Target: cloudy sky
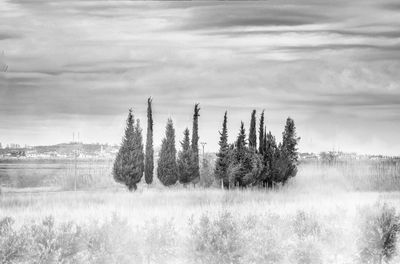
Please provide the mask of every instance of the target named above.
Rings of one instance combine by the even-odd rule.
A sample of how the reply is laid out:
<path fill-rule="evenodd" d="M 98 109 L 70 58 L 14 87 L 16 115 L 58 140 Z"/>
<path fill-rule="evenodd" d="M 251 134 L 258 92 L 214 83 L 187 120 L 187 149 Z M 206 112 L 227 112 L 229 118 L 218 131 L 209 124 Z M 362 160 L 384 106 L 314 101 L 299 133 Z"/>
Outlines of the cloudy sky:
<path fill-rule="evenodd" d="M 0 74 L 0 142 L 36 145 L 71 141 L 73 131 L 79 132 L 83 141 L 120 143 L 128 108 L 133 107 L 135 113 L 145 126 L 146 98 L 153 96 L 155 125 L 155 145 L 160 144 L 167 118 L 172 117 L 175 123 L 178 140 L 182 137 L 183 128 L 191 125 L 193 105 L 198 101 L 201 105 L 200 128 L 201 141 L 207 142 L 207 150 L 215 151 L 224 111 L 228 110 L 230 139 L 236 136 L 241 119 L 248 128 L 251 109 L 265 110 L 267 126 L 280 140 L 286 116 L 294 118 L 301 140 L 300 151 L 344 150 L 363 153 L 400 154 L 400 5 L 397 0 L 367 1 L 276 0 L 260 2 L 153 2 L 72 0 L 1 0 L 0 5 L 0 50 L 1 64 L 8 64 L 8 72 Z"/>

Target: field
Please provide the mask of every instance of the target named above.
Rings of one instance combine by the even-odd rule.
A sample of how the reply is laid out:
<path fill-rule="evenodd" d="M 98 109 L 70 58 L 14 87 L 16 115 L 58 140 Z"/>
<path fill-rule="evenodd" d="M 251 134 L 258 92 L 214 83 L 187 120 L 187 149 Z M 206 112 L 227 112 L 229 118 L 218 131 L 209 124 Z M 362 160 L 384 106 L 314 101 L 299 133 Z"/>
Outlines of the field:
<path fill-rule="evenodd" d="M 76 162 L 72 159 L 0 159 L 0 183 L 4 188 L 18 189 L 44 187 L 51 187 L 57 189 L 69 190 L 74 188 L 74 179 L 76 170 L 78 188 L 97 188 L 107 186 L 113 183 L 111 175 L 110 177 L 113 160 L 109 159 L 80 159 Z"/>
<path fill-rule="evenodd" d="M 137 193 L 129 193 L 124 188 L 90 189 L 76 191 L 38 192 L 34 189 L 25 190 L 5 189 L 0 199 L 0 231 L 2 235 L 0 239 L 0 263 L 305 263 L 399 263 L 399 258 L 395 256 L 397 249 L 389 254 L 382 245 L 383 237 L 388 234 L 395 234 L 396 215 L 400 210 L 400 193 L 394 190 L 388 191 L 373 189 L 374 180 L 370 178 L 357 191 L 354 184 L 358 182 L 358 176 L 349 177 L 351 169 L 340 169 L 349 166 L 316 166 L 312 164 L 303 164 L 297 177 L 283 188 L 268 191 L 255 189 L 224 191 L 218 189 L 170 188 L 140 186 Z M 393 184 L 398 182 L 397 174 L 392 175 L 393 169 L 384 177 Z"/>

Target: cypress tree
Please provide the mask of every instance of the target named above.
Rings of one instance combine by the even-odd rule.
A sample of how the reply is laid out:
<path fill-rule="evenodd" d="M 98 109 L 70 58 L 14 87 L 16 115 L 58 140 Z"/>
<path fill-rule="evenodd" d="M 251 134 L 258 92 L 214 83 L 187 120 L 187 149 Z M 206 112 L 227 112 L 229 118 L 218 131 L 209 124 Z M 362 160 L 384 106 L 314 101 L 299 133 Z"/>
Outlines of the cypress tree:
<path fill-rule="evenodd" d="M 241 125 L 240 129 L 236 142 L 236 147 L 240 153 L 245 147 L 247 143 L 246 142 L 246 134 L 243 121 L 242 123 L 241 121 Z"/>
<path fill-rule="evenodd" d="M 282 134 L 283 138 L 282 143 L 282 148 L 286 151 L 288 156 L 291 161 L 296 162 L 297 162 L 298 158 L 298 152 L 297 145 L 300 138 L 298 138 L 296 134 L 296 130 L 294 122 L 294 120 L 289 117 L 288 116 L 286 123 L 284 131 Z"/>
<path fill-rule="evenodd" d="M 230 166 L 234 168 L 233 179 L 230 179 L 231 183 L 231 185 L 238 186 L 242 186 L 243 184 L 243 179 L 245 175 L 246 171 L 246 154 L 247 150 L 246 143 L 247 145 L 246 139 L 246 135 L 245 131 L 244 124 L 245 123 L 241 122 L 241 126 L 236 140 L 235 147 L 233 151 L 233 155 L 231 158 L 231 162 Z"/>
<path fill-rule="evenodd" d="M 229 187 L 228 169 L 229 165 L 228 153 L 229 151 L 228 139 L 227 122 L 227 112 L 225 112 L 222 128 L 222 131 L 219 132 L 220 136 L 219 145 L 219 152 L 217 153 L 217 157 L 215 171 L 215 175 L 216 179 L 221 180 L 224 187 L 227 188 Z"/>
<path fill-rule="evenodd" d="M 130 109 L 128 115 L 124 138 L 123 137 L 122 143 L 115 160 L 113 168 L 113 176 L 115 181 L 126 185 L 130 191 L 137 189 L 137 183 L 139 183 L 143 175 L 144 167 L 144 159 L 142 137 L 142 130 L 141 130 L 139 121 L 138 119 L 135 126 L 134 117 L 132 113 L 132 109 Z"/>
<path fill-rule="evenodd" d="M 262 160 L 261 158 L 254 148 L 247 147 L 246 135 L 243 122 L 241 122 L 241 126 L 236 142 L 235 155 L 235 159 L 233 164 L 236 168 L 236 171 L 234 175 L 234 185 L 236 186 L 243 187 L 256 184 L 259 179 L 261 175 L 263 165 L 262 164 Z"/>
<path fill-rule="evenodd" d="M 236 144 L 234 151 L 235 155 L 235 160 L 234 162 L 236 165 L 237 172 L 235 174 L 234 185 L 237 186 L 237 185 L 241 186 L 242 184 L 242 180 L 244 176 L 245 172 L 245 168 L 244 161 L 245 160 L 247 147 L 246 146 L 247 142 L 246 141 L 246 135 L 245 131 L 244 124 L 242 121 L 239 133 L 237 137 Z"/>
<path fill-rule="evenodd" d="M 198 129 L 198 120 L 200 108 L 199 109 L 199 104 L 195 104 L 193 117 L 193 121 L 192 138 L 191 147 L 193 154 L 193 163 L 192 174 L 193 172 L 192 179 L 192 183 L 194 184 L 198 182 L 199 182 L 200 178 L 199 155 L 199 151 L 198 144 L 199 140 Z"/>
<path fill-rule="evenodd" d="M 154 159 L 153 138 L 153 128 L 152 107 L 152 99 L 148 97 L 147 118 L 147 134 L 146 143 L 145 164 L 145 180 L 147 184 L 151 184 L 153 180 L 154 163 Z"/>
<path fill-rule="evenodd" d="M 175 184 L 178 180 L 178 176 L 176 160 L 175 135 L 175 131 L 172 120 L 169 118 L 166 127 L 166 137 L 162 140 L 162 144 L 158 162 L 157 172 L 157 176 L 160 181 L 163 185 L 168 186 Z"/>
<path fill-rule="evenodd" d="M 256 123 L 256 110 L 253 110 L 252 112 L 250 124 L 249 135 L 249 147 L 254 150 L 256 150 L 257 146 L 257 140 Z"/>
<path fill-rule="evenodd" d="M 263 154 L 265 154 L 267 146 L 267 139 L 266 126 L 264 126 L 264 134 L 263 139 L 262 150 Z M 271 134 L 271 137 L 272 135 L 270 131 L 269 134 Z"/>
<path fill-rule="evenodd" d="M 260 120 L 259 131 L 259 153 L 262 154 L 264 153 L 264 135 L 265 137 L 264 128 L 264 109 L 261 114 Z"/>
<path fill-rule="evenodd" d="M 282 133 L 283 139 L 282 138 L 281 154 L 282 158 L 286 159 L 287 167 L 286 173 L 283 177 L 283 183 L 285 183 L 289 177 L 293 177 L 297 174 L 298 152 L 297 146 L 299 139 L 296 134 L 296 130 L 294 120 L 288 117 L 286 121 L 284 132 Z"/>
<path fill-rule="evenodd" d="M 267 174 L 264 181 L 267 187 L 271 188 L 273 184 L 273 182 L 278 182 L 280 177 L 279 174 L 277 162 L 279 159 L 279 152 L 277 147 L 275 138 L 270 131 L 269 132 L 265 137 L 265 145 L 264 162 L 264 166 L 265 164 Z"/>
<path fill-rule="evenodd" d="M 189 134 L 190 133 L 188 128 L 186 128 L 184 132 L 184 138 L 182 142 L 181 143 L 181 149 L 178 154 L 177 166 L 178 168 L 179 181 L 180 183 L 185 185 L 191 182 L 192 178 L 192 172 L 193 154 L 191 150 L 191 148 Z"/>
<path fill-rule="evenodd" d="M 261 156 L 263 168 L 259 179 L 259 183 L 261 183 L 263 187 L 266 186 L 266 181 L 268 177 L 269 169 L 269 161 L 266 154 L 267 138 L 266 127 L 260 127 L 260 137 L 259 155 Z M 261 134 L 262 132 L 262 136 Z"/>

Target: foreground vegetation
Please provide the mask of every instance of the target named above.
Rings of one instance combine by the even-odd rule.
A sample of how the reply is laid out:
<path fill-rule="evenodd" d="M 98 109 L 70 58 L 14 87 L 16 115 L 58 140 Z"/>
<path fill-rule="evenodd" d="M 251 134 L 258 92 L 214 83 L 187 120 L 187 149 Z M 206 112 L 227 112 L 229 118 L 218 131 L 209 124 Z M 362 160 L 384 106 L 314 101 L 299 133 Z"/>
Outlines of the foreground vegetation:
<path fill-rule="evenodd" d="M 134 194 L 118 190 L 83 192 L 28 193 L 3 193 L 0 204 L 0 263 L 397 263 L 399 219 L 399 193 L 363 193 L 340 191 L 312 190 L 298 191 L 302 186 L 301 182 L 295 182 L 278 191 L 235 190 L 231 191 L 200 189 L 140 189 Z"/>
<path fill-rule="evenodd" d="M 300 164 L 298 176 L 292 179 L 283 187 L 266 191 L 255 188 L 227 190 L 212 188 L 183 188 L 180 184 L 167 189 L 156 181 L 150 187 L 145 183 L 138 185 L 137 193 L 129 193 L 120 185 L 113 182 L 110 176 L 112 162 L 108 163 L 108 172 L 97 173 L 88 184 L 93 186 L 88 188 L 83 186 L 81 191 L 40 192 L 40 189 L 15 189 L 5 188 L 0 196 L 0 263 L 305 263 L 399 263 L 398 250 L 398 239 L 400 202 L 400 192 L 383 192 L 399 190 L 398 160 L 387 161 L 353 161 L 330 163 L 309 162 Z M 24 174 L 17 178 L 24 186 L 29 186 Z M 42 186 L 41 180 L 33 186 Z M 206 179 L 208 174 L 202 174 L 201 178 Z M 213 180 L 213 171 L 208 176 Z M 67 183 L 63 189 L 69 190 Z"/>

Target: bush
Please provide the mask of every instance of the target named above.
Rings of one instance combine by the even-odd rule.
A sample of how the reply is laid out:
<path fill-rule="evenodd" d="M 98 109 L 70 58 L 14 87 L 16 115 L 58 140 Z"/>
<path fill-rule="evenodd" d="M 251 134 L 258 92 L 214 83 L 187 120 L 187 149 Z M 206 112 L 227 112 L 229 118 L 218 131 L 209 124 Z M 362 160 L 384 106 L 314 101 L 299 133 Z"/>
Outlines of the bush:
<path fill-rule="evenodd" d="M 360 233 L 358 241 L 359 253 L 360 251 L 359 257 L 360 263 L 387 263 L 396 255 L 396 249 L 397 237 L 400 231 L 400 217 L 397 215 L 394 207 L 390 207 L 386 204 L 382 205 L 378 204 L 372 207 L 367 207 L 360 211 L 361 219 L 359 229 Z"/>
<path fill-rule="evenodd" d="M 5 264 L 14 263 L 23 258 L 26 253 L 26 241 L 24 236 L 15 231 L 13 227 L 14 221 L 11 217 L 4 217 L 0 222 L 0 262 Z"/>
<path fill-rule="evenodd" d="M 138 250 L 138 245 L 136 235 L 128 225 L 126 221 L 121 219 L 114 214 L 110 221 L 107 221 L 100 225 L 93 223 L 89 226 L 85 232 L 85 242 L 88 252 L 88 263 L 102 263 L 107 264 L 116 263 L 120 264 L 127 263 L 141 263 L 142 258 Z"/>
<path fill-rule="evenodd" d="M 144 256 L 148 263 L 154 262 L 155 263 L 165 263 L 169 259 L 175 255 L 176 236 L 177 236 L 174 226 L 172 221 L 161 223 L 154 219 L 150 222 L 146 222 L 146 223 L 143 229 L 144 231 L 144 239 L 143 243 L 144 247 Z"/>
<path fill-rule="evenodd" d="M 71 222 L 66 223 L 56 226 L 53 217 L 48 217 L 38 223 L 33 223 L 28 226 L 24 226 L 17 230 L 13 228 L 14 219 L 7 217 L 0 221 L 0 263 L 60 263 L 64 264 L 91 263 L 119 264 L 128 263 L 141 263 L 142 259 L 137 249 L 137 244 L 132 230 L 125 222 L 114 216 L 111 221 L 107 221 L 101 225 L 93 224 L 88 227 L 83 228 Z"/>
<path fill-rule="evenodd" d="M 286 254 L 285 241 L 281 238 L 287 235 L 280 225 L 282 219 L 277 215 L 269 215 L 266 219 L 255 216 L 251 216 L 246 218 L 243 225 L 246 231 L 244 232 L 245 236 L 245 250 L 246 254 L 243 257 L 243 263 L 264 264 L 271 264 L 284 263 L 283 260 Z"/>
<path fill-rule="evenodd" d="M 230 213 L 224 212 L 216 216 L 218 217 L 212 220 L 206 215 L 203 215 L 198 223 L 191 222 L 191 232 L 195 261 L 202 263 L 214 263 L 231 264 L 240 263 L 242 255 L 243 246 L 238 225 Z"/>
<path fill-rule="evenodd" d="M 77 256 L 82 247 L 81 242 L 82 236 L 80 227 L 70 222 L 63 224 L 57 228 L 55 225 L 53 217 L 46 217 L 41 223 L 32 225 L 28 229 L 28 237 L 30 238 L 28 252 L 29 250 L 30 260 L 33 263 L 77 263 Z"/>
<path fill-rule="evenodd" d="M 291 256 L 291 263 L 304 264 L 321 264 L 323 263 L 321 250 L 314 239 L 308 238 L 304 239 L 306 240 L 299 240 L 296 244 Z"/>
<path fill-rule="evenodd" d="M 298 237 L 298 238 L 303 239 L 307 237 L 317 237 L 320 235 L 321 231 L 321 227 L 318 221 L 312 215 L 308 214 L 303 211 L 298 211 L 295 217 L 293 224 L 294 232 Z"/>

